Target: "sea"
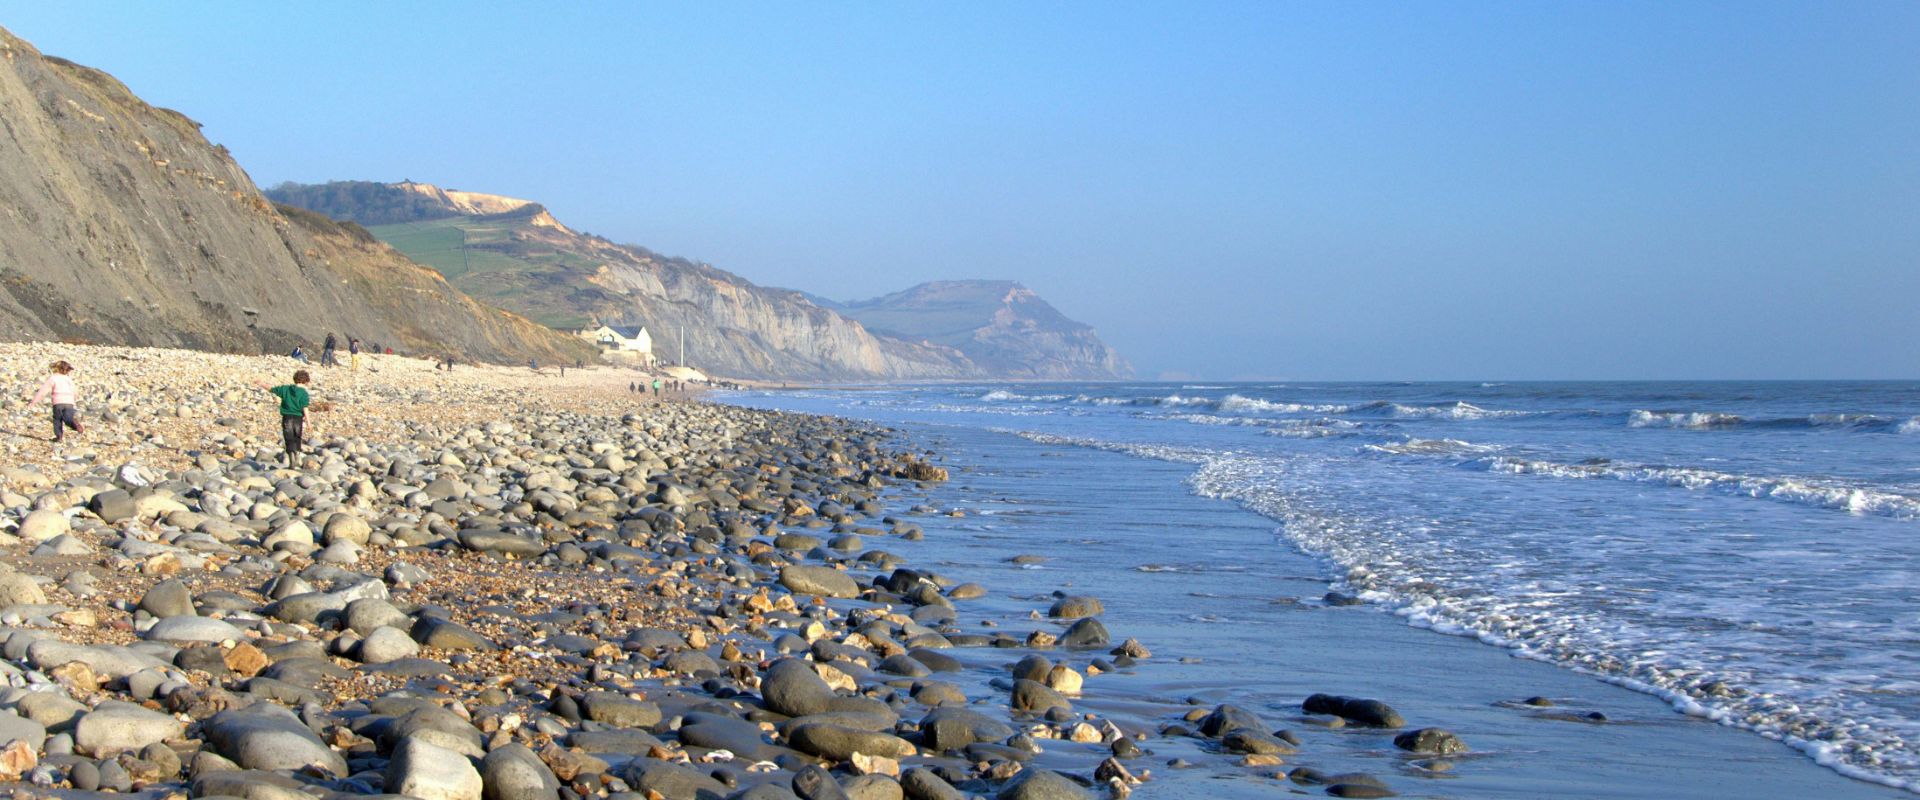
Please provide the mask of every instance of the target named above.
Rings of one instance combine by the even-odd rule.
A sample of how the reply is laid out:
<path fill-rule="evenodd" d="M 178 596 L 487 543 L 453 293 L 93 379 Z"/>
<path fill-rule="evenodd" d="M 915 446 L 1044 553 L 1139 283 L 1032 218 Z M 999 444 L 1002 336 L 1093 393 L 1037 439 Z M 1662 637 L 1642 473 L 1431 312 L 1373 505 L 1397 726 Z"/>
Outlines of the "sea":
<path fill-rule="evenodd" d="M 1003 611 L 1010 621 L 1051 590 L 1097 594 L 1117 635 L 1140 635 L 1158 654 L 1147 674 L 1113 681 L 1134 699 L 1115 708 L 1149 723 L 1168 719 L 1154 703 L 1243 702 L 1284 723 L 1310 691 L 1375 696 L 1401 709 L 1411 722 L 1454 729 L 1475 751 L 1446 763 L 1408 758 L 1376 734 L 1332 734 L 1297 759 L 1383 774 L 1403 796 L 1897 797 L 1920 791 L 1920 382 L 1624 382 L 1290 383 L 1097 383 L 880 386 L 725 393 L 723 402 L 873 420 L 937 454 L 955 475 L 925 501 L 958 513 L 928 523 L 930 552 L 948 573 L 1015 591 Z M 1168 796 L 1258 796 L 1270 790 L 1262 776 L 1217 772 L 1169 782 Z M 1015 551 L 1048 556 L 1040 566 L 1004 563 Z"/>

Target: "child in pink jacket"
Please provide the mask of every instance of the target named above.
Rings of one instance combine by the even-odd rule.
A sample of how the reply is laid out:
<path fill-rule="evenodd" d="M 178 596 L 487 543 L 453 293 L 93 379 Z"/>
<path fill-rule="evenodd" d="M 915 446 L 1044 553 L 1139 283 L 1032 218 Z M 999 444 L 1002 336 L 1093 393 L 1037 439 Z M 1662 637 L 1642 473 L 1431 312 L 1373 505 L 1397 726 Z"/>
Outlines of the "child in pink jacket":
<path fill-rule="evenodd" d="M 77 392 L 73 380 L 68 376 L 73 367 L 62 359 L 51 364 L 52 374 L 45 380 L 29 403 L 37 404 L 44 399 L 50 400 L 52 407 L 53 443 L 62 442 L 64 430 L 68 428 L 77 433 L 84 433 L 77 417 L 74 404 Z"/>

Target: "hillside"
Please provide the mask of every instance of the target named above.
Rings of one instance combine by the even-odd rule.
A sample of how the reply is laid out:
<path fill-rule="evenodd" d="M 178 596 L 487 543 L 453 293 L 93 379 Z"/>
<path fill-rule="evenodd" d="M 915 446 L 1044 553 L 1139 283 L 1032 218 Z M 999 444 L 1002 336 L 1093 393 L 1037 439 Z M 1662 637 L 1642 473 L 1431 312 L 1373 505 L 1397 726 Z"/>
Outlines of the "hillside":
<path fill-rule="evenodd" d="M 228 351 L 284 352 L 297 343 L 313 347 L 330 331 L 391 345 L 398 351 L 459 353 L 463 358 L 508 361 L 573 358 L 588 354 L 579 342 L 466 297 L 433 271 L 414 264 L 361 230 L 289 208 L 285 214 L 263 196 L 225 150 L 206 141 L 195 122 L 178 112 L 147 105 L 107 73 L 43 54 L 0 28 L 0 235 L 0 339 L 27 340 L 56 338 L 109 344 L 164 345 Z"/>
<path fill-rule="evenodd" d="M 537 203 L 498 196 L 446 190 L 419 183 L 338 182 L 318 185 L 281 185 L 268 192 L 276 200 L 365 225 L 376 236 L 420 262 L 436 268 L 460 290 L 560 329 L 578 328 L 595 319 L 614 324 L 644 324 L 655 334 L 657 355 L 673 360 L 683 331 L 691 364 L 723 374 L 799 380 L 952 379 L 1000 376 L 948 345 L 880 335 L 795 291 L 758 286 L 737 275 L 686 259 L 661 256 L 642 247 L 618 244 L 568 228 Z"/>
<path fill-rule="evenodd" d="M 1092 327 L 1066 317 L 1031 290 L 1013 281 L 933 281 L 875 299 L 832 305 L 838 311 L 878 333 L 954 348 L 991 374 L 1024 379 L 1105 379 L 1130 377 L 1133 369 L 1117 352 L 1100 340 Z"/>

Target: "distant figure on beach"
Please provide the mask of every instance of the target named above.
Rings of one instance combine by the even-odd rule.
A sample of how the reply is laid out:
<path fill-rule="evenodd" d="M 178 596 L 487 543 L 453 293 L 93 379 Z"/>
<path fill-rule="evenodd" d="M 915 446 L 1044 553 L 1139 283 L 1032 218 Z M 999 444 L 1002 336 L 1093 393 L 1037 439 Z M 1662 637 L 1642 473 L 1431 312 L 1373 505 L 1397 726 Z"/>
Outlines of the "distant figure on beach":
<path fill-rule="evenodd" d="M 324 367 L 333 367 L 338 366 L 336 351 L 337 347 L 337 339 L 334 333 L 330 332 L 326 335 L 323 345 L 320 364 Z"/>
<path fill-rule="evenodd" d="M 631 393 L 637 392 L 637 383 L 634 382 L 630 382 L 629 387 L 630 394 Z"/>
<path fill-rule="evenodd" d="M 454 355 L 448 354 L 445 358 L 446 369 L 449 373 L 454 370 L 455 362 Z"/>
<path fill-rule="evenodd" d="M 76 433 L 85 433 L 78 420 L 74 404 L 77 394 L 76 386 L 69 376 L 73 368 L 67 361 L 59 360 L 50 365 L 51 372 L 30 400 L 29 405 L 37 404 L 44 399 L 50 400 L 52 408 L 53 443 L 62 443 L 64 431 L 69 428 Z"/>
<path fill-rule="evenodd" d="M 538 372 L 539 368 L 535 359 L 530 358 L 528 361 L 528 366 L 531 371 Z"/>
<path fill-rule="evenodd" d="M 303 443 L 305 414 L 309 407 L 317 411 L 327 410 L 326 404 L 312 404 L 310 392 L 304 387 L 311 381 L 307 370 L 297 370 L 293 375 L 291 384 L 269 387 L 264 382 L 256 385 L 278 398 L 285 459 L 289 467 L 295 466 Z"/>
<path fill-rule="evenodd" d="M 309 363 L 309 357 L 301 346 L 296 345 L 290 353 L 291 358 L 302 363 Z"/>
<path fill-rule="evenodd" d="M 360 355 L 361 348 L 360 341 L 356 338 L 349 337 L 350 365 L 352 370 L 358 370 L 360 366 Z"/>
<path fill-rule="evenodd" d="M 656 377 L 652 382 L 652 390 L 655 397 L 660 396 L 662 385 L 662 381 Z"/>

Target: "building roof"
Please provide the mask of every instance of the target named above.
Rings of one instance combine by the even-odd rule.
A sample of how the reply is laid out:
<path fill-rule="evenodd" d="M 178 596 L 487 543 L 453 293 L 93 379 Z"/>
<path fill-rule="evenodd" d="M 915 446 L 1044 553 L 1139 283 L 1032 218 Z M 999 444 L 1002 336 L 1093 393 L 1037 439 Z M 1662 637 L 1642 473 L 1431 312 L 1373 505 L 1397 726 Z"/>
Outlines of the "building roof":
<path fill-rule="evenodd" d="M 604 327 L 612 331 L 618 335 L 626 339 L 634 339 L 639 337 L 644 330 L 644 326 L 636 325 L 605 325 Z"/>

